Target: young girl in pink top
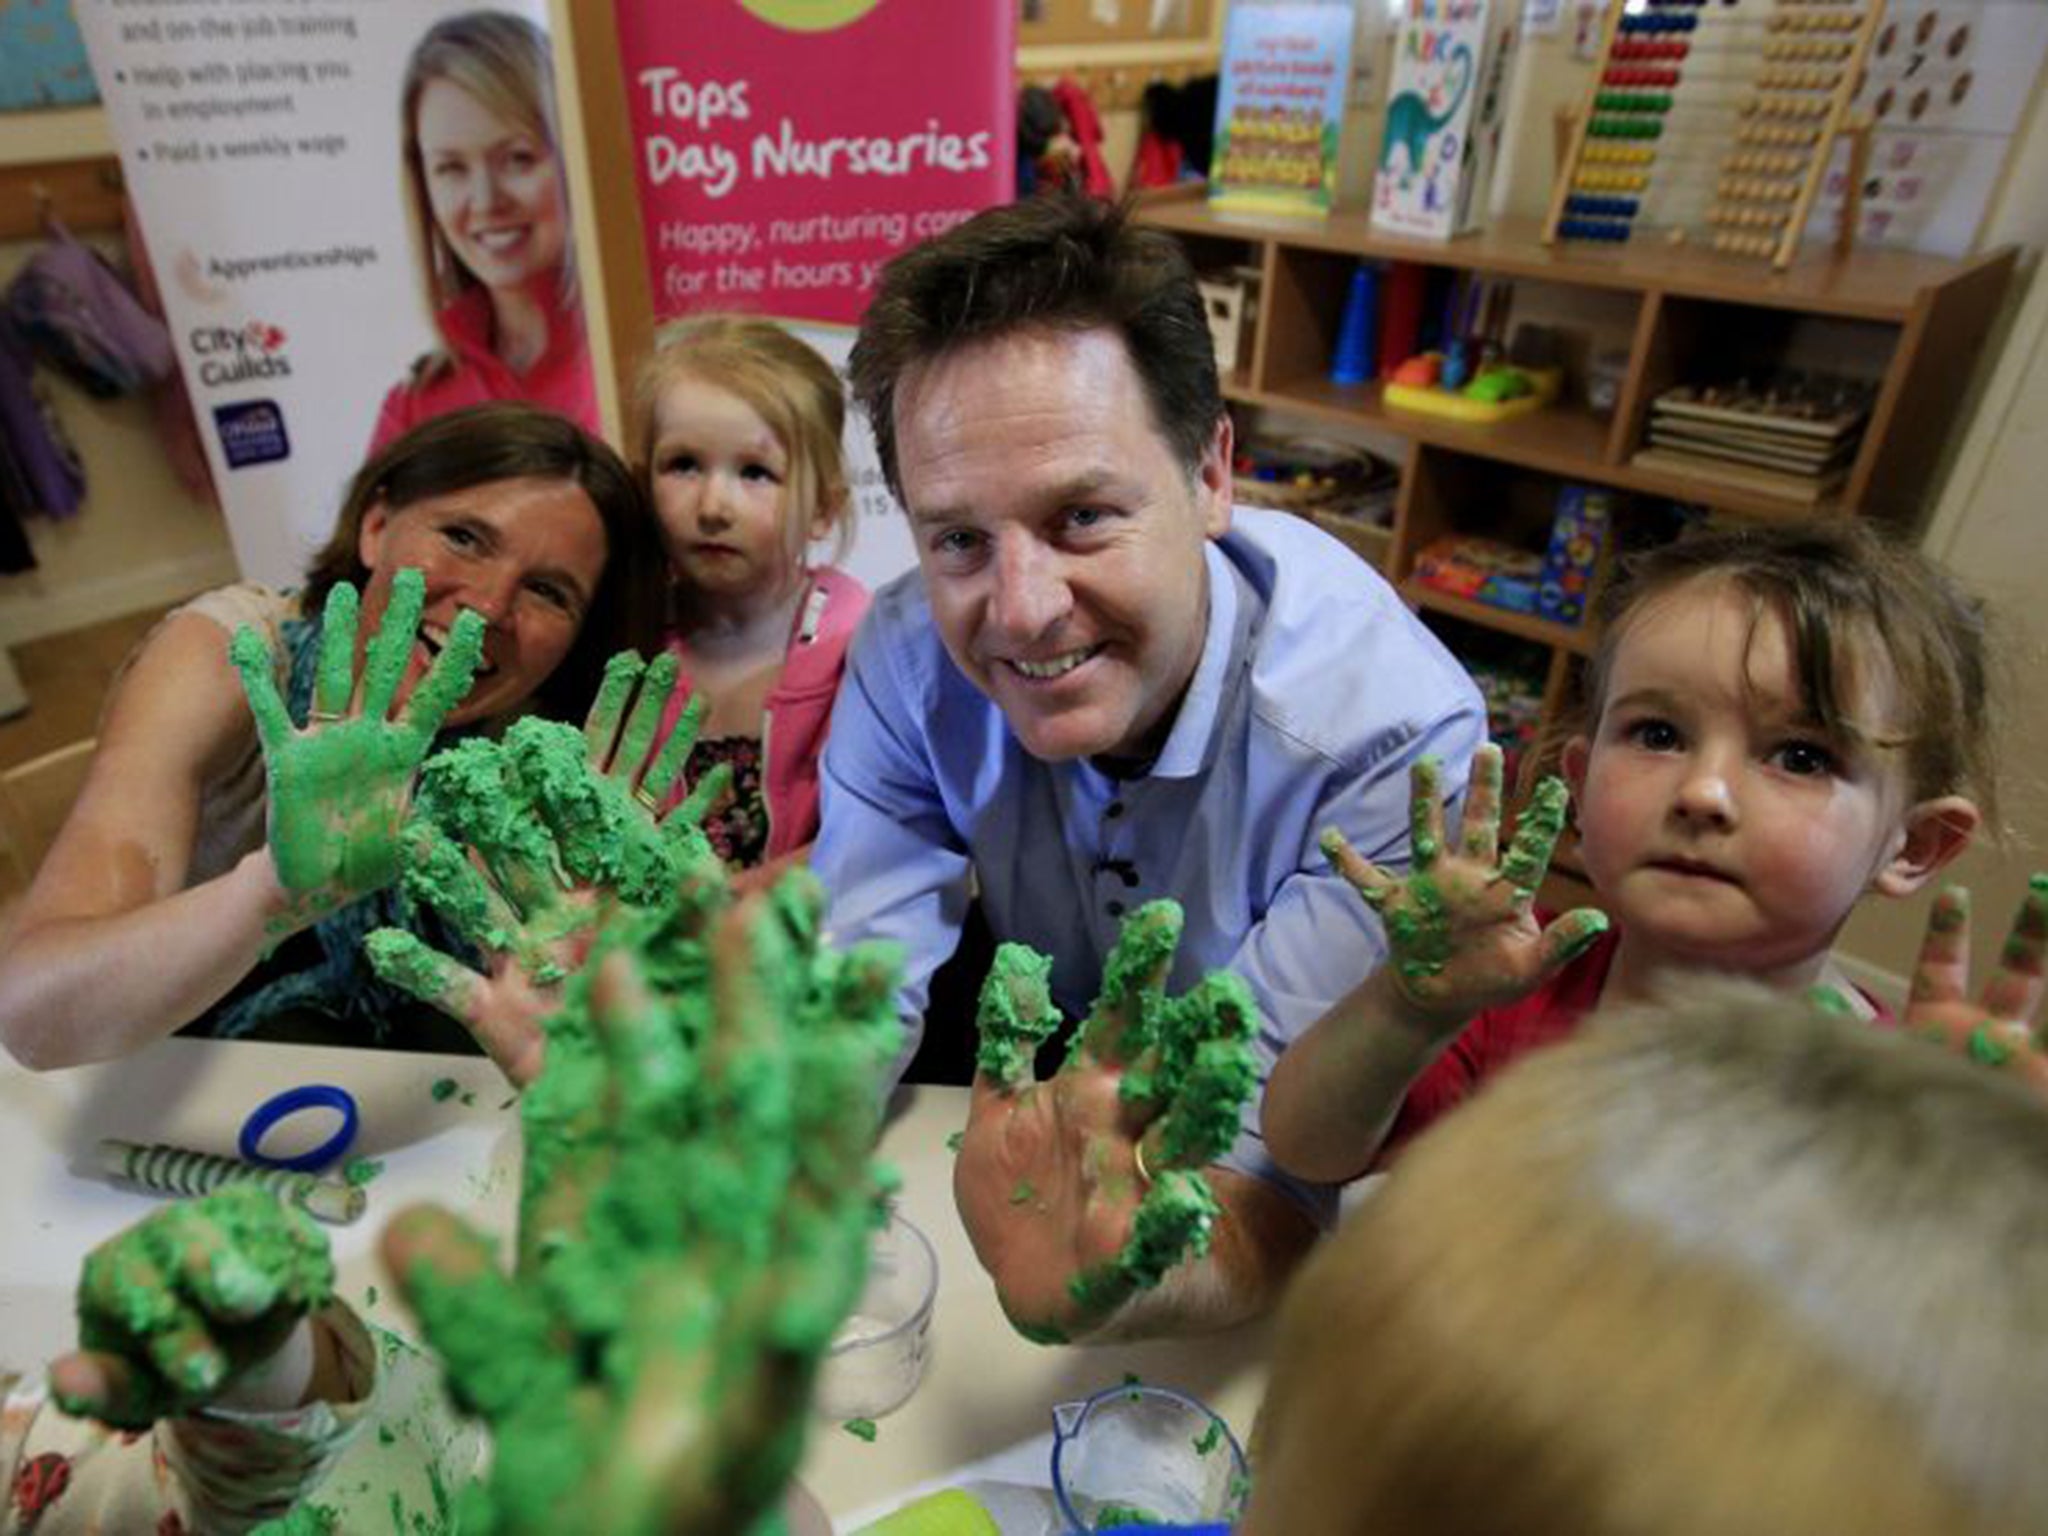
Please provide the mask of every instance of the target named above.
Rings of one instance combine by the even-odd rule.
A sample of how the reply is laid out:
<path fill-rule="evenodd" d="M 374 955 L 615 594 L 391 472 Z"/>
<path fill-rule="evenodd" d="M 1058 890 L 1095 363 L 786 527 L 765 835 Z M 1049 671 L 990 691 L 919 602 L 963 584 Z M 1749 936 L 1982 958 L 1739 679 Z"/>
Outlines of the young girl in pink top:
<path fill-rule="evenodd" d="M 1502 774 L 1497 750 L 1481 749 L 1456 841 L 1448 839 L 1431 763 L 1417 769 L 1413 870 L 1382 871 L 1335 838 L 1328 852 L 1387 925 L 1388 961 L 1290 1046 L 1268 1082 L 1262 1118 L 1273 1157 L 1302 1178 L 1346 1179 L 1459 1102 L 1513 1058 L 1569 1034 L 1596 1005 L 1655 1000 L 1668 978 L 1702 970 L 1743 975 L 1790 992 L 1820 988 L 1850 1011 L 1882 1018 L 1883 1008 L 1838 975 L 1829 950 L 1861 897 L 1910 897 L 1969 845 L 1993 798 L 1982 614 L 1929 559 L 1852 519 L 1704 534 L 1657 550 L 1635 564 L 1609 600 L 1606 626 L 1586 674 L 1583 725 L 1562 750 L 1584 864 L 1606 913 L 1584 908 L 1546 923 L 1531 909 L 1565 805 L 1562 784 L 1540 785 L 1505 858 L 1497 846 Z M 1954 950 L 1960 912 L 1951 896 L 1938 905 L 1909 1024 L 1935 1029 L 1937 993 L 1959 995 L 1929 963 Z M 1989 989 L 1993 1051 L 2040 997 L 2014 973 Z M 2039 978 L 2048 894 L 2038 890 L 2021 913 L 2008 963 Z"/>
<path fill-rule="evenodd" d="M 691 698 L 703 699 L 700 735 L 690 761 L 693 780 L 723 762 L 733 769 L 733 793 L 705 819 L 705 830 L 730 868 L 754 872 L 744 883 L 763 883 L 805 853 L 819 825 L 818 767 L 848 646 L 869 599 L 864 586 L 835 567 L 808 564 L 810 546 L 835 535 L 842 551 L 850 534 L 850 501 L 841 444 L 845 413 L 843 386 L 831 363 L 782 327 L 756 317 L 707 315 L 675 321 L 661 331 L 639 381 L 637 442 L 666 545 L 674 586 L 670 646 L 684 678 L 662 727 L 666 736 Z"/>

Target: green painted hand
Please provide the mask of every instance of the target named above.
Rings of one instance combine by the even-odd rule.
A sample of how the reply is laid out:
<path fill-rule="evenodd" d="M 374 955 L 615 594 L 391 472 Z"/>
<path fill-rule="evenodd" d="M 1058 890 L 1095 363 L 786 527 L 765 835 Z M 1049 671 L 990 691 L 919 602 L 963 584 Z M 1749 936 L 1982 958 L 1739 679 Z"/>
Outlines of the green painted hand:
<path fill-rule="evenodd" d="M 1258 1015 L 1248 988 L 1236 977 L 1217 972 L 1177 999 L 1162 991 L 1181 932 L 1181 910 L 1171 902 L 1154 902 L 1129 916 L 1106 966 L 1101 992 L 1055 1077 L 1035 1082 L 1031 1056 L 1060 1023 L 1046 990 L 1049 961 L 1020 945 L 1002 945 L 981 994 L 981 1041 L 968 1124 L 954 1168 L 955 1198 L 971 1241 L 1013 1325 L 1028 1338 L 1055 1343 L 1096 1327 L 1181 1261 L 1206 1254 L 1218 1208 L 1202 1169 L 1228 1149 L 1259 1079 L 1251 1048 Z"/>
<path fill-rule="evenodd" d="M 1607 917 L 1596 909 L 1576 909 L 1542 926 L 1531 909 L 1565 818 L 1566 794 L 1562 781 L 1549 777 L 1537 786 L 1504 858 L 1499 849 L 1503 758 L 1490 743 L 1475 753 L 1457 844 L 1446 845 L 1440 764 L 1426 757 L 1412 770 L 1411 872 L 1403 879 L 1363 859 L 1334 829 L 1324 833 L 1323 847 L 1333 864 L 1382 919 L 1390 948 L 1384 973 L 1397 1001 L 1427 1023 L 1444 1028 L 1461 1026 L 1484 1008 L 1522 997 L 1591 944 L 1607 928 Z"/>
<path fill-rule="evenodd" d="M 294 726 L 278 691 L 269 650 L 257 632 L 245 626 L 234 635 L 229 653 L 242 678 L 264 755 L 268 798 L 268 845 L 281 884 L 296 897 L 299 917 L 305 921 L 389 884 L 398 875 L 400 834 L 414 777 L 445 717 L 466 694 L 481 654 L 483 621 L 471 612 L 460 614 L 442 651 L 395 719 L 387 718 L 407 667 L 424 603 L 424 581 L 419 571 L 407 569 L 394 578 L 390 602 L 364 659 L 360 703 L 351 709 L 358 621 L 358 593 L 344 582 L 331 589 L 326 603 L 311 717 L 303 730 Z"/>
<path fill-rule="evenodd" d="M 52 1364 L 52 1392 L 66 1409 L 126 1429 L 143 1429 L 158 1419 L 191 1411 L 218 1399 L 245 1371 L 275 1354 L 298 1321 L 331 1297 L 335 1273 L 325 1239 L 305 1214 L 284 1206 L 270 1192 L 244 1184 L 165 1207 L 98 1247 L 86 1259 L 79 1286 L 80 1351 Z"/>
<path fill-rule="evenodd" d="M 1936 896 L 1913 977 L 1903 1024 L 1915 1034 L 1987 1065 L 2016 1073 L 2037 1091 L 2048 1095 L 2048 1043 L 2035 1019 L 2044 993 L 2044 957 L 2048 957 L 2048 875 L 2035 874 L 2013 920 L 1996 969 L 1975 1000 L 1969 998 L 1970 901 L 1967 889 L 1950 885 Z"/>
<path fill-rule="evenodd" d="M 709 797 L 702 792 L 659 817 L 649 808 L 665 796 L 691 746 L 691 713 L 650 765 L 646 747 L 676 675 L 672 657 L 649 667 L 627 735 L 645 727 L 630 758 L 621 752 L 609 770 L 591 746 L 612 737 L 600 718 L 624 708 L 614 684 L 623 677 L 628 688 L 642 676 L 637 656 L 614 657 L 586 732 L 530 717 L 515 723 L 500 741 L 469 740 L 437 755 L 426 763 L 404 845 L 406 890 L 435 909 L 490 958 L 486 974 L 472 970 L 401 929 L 380 929 L 368 937 L 367 952 L 379 975 L 462 1021 L 515 1083 L 525 1085 L 539 1072 L 545 1040 L 540 1023 L 561 1004 L 561 982 L 584 967 L 601 917 L 613 908 L 658 905 L 689 884 L 722 880 L 722 872 L 698 823 Z M 726 779 L 712 774 L 700 788 L 716 795 Z M 645 765 L 645 773 L 624 770 L 623 762 Z"/>
<path fill-rule="evenodd" d="M 489 1424 L 497 1450 L 491 1480 L 463 1496 L 463 1532 L 762 1531 L 801 1455 L 812 1380 L 820 1357 L 859 1293 L 883 1178 L 869 1159 L 879 1113 L 881 1072 L 901 1038 L 893 1007 L 894 963 L 875 951 L 836 955 L 819 944 L 816 884 L 794 875 L 769 895 L 735 907 L 712 885 L 606 925 L 593 966 L 569 985 L 566 1007 L 550 1021 L 546 1070 L 523 1100 L 526 1148 L 517 1262 L 511 1276 L 500 1272 L 488 1244 L 440 1209 L 408 1211 L 386 1232 L 385 1255 L 446 1369 L 456 1402 Z"/>

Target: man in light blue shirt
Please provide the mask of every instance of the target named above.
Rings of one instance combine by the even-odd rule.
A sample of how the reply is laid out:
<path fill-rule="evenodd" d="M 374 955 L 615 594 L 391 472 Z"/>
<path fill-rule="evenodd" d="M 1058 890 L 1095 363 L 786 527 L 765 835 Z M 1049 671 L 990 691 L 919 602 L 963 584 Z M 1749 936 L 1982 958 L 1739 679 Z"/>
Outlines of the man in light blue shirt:
<path fill-rule="evenodd" d="M 974 892 L 995 935 L 1051 954 L 1053 999 L 1070 1019 L 1087 1011 L 1123 913 L 1160 896 L 1178 901 L 1187 919 L 1168 990 L 1225 967 L 1249 983 L 1260 1009 L 1262 1073 L 1290 1039 L 1363 980 L 1384 954 L 1376 919 L 1318 851 L 1318 833 L 1332 825 L 1381 866 L 1406 866 L 1410 766 L 1425 753 L 1453 766 L 1451 792 L 1484 732 L 1483 706 L 1463 671 L 1368 567 L 1308 523 L 1230 505 L 1232 443 L 1198 291 L 1177 245 L 1101 204 L 1057 197 L 990 211 L 891 263 L 853 353 L 853 384 L 875 427 L 885 473 L 910 514 L 921 568 L 880 592 L 850 657 L 823 765 L 823 826 L 815 854 L 836 940 L 895 939 L 907 955 L 903 1010 L 917 1028 L 933 971 L 953 950 Z M 1071 1333 L 1102 1321 L 1075 1315 L 1066 1280 L 1123 1242 L 1139 1126 L 1119 1113 L 1113 1084 L 1063 1072 L 1051 1092 L 1008 1096 L 980 1083 L 955 1185 L 966 1226 L 1012 1317 Z M 1116 1321 L 1125 1330 L 1216 1326 L 1266 1306 L 1326 1212 L 1328 1192 L 1288 1182 L 1263 1153 L 1253 1104 L 1235 1150 L 1210 1176 L 1225 1213 L 1206 1264 L 1185 1266 Z M 926 1027 L 967 1030 L 969 1019 L 937 1019 Z"/>

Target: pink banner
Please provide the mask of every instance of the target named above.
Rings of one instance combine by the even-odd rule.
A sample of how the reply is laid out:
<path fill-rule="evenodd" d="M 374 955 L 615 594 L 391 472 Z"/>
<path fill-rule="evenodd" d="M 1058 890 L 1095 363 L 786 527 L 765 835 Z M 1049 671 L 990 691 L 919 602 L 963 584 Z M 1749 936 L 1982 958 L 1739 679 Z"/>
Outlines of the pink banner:
<path fill-rule="evenodd" d="M 717 307 L 846 325 L 858 321 L 879 267 L 889 256 L 1010 195 L 1014 182 L 1014 5 L 940 0 L 617 0 L 618 30 L 655 308 L 659 316 Z"/>

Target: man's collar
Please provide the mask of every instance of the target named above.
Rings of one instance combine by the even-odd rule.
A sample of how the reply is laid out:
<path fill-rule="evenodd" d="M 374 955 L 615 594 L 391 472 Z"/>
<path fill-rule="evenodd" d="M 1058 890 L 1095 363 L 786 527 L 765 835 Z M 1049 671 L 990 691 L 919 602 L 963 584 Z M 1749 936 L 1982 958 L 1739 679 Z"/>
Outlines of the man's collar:
<path fill-rule="evenodd" d="M 1234 568 L 1214 539 L 1205 543 L 1207 626 L 1201 657 L 1175 715 L 1173 726 L 1151 769 L 1152 777 L 1189 778 L 1203 771 L 1213 753 L 1215 735 L 1235 669 L 1232 663 L 1238 650 L 1242 600 Z"/>

